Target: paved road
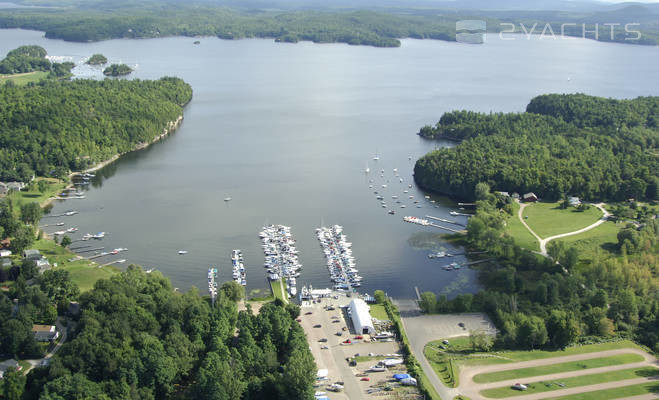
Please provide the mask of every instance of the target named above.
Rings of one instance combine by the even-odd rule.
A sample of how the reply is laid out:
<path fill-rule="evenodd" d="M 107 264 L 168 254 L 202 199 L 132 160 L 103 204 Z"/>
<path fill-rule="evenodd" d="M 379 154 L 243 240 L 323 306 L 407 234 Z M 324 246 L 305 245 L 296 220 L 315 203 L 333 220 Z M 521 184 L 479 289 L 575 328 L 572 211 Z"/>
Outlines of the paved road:
<path fill-rule="evenodd" d="M 485 389 L 512 385 L 518 382 L 535 382 L 568 378 L 611 371 L 650 366 L 658 367 L 659 363 L 656 358 L 638 349 L 617 349 L 606 351 L 558 357 L 499 365 L 479 366 L 464 368 L 460 371 L 460 384 L 459 389 L 461 393 L 473 399 L 483 399 L 479 392 Z M 637 354 L 642 356 L 645 361 L 637 363 L 598 368 L 573 371 L 521 379 L 507 380 L 494 383 L 479 384 L 473 383 L 473 377 L 478 374 L 511 370 L 523 368 L 533 367 L 612 356 L 620 354 Z M 564 389 L 536 394 L 510 397 L 510 399 L 521 400 L 537 400 L 549 397 L 555 397 L 559 396 L 634 384 L 635 380 L 609 382 L 593 385 Z M 638 384 L 657 379 L 655 378 L 640 378 Z"/>
<path fill-rule="evenodd" d="M 526 228 L 538 241 L 540 245 L 540 254 L 547 256 L 546 244 L 551 241 L 560 238 L 580 234 L 596 227 L 607 221 L 611 214 L 603 207 L 603 203 L 593 204 L 596 207 L 602 211 L 603 213 L 602 217 L 594 223 L 584 228 L 570 232 L 556 235 L 542 239 L 527 225 L 522 215 L 524 208 L 529 205 L 526 203 L 519 203 L 520 207 L 518 211 L 518 217 L 521 222 Z"/>

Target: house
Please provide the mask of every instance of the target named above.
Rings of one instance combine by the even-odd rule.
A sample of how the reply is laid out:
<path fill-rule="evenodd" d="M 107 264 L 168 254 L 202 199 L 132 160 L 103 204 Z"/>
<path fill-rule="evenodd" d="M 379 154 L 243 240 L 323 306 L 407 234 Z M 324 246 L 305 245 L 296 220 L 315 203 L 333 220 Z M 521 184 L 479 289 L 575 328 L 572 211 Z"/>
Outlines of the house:
<path fill-rule="evenodd" d="M 522 198 L 524 202 L 534 202 L 538 201 L 538 197 L 532 192 L 530 192 L 523 195 Z"/>
<path fill-rule="evenodd" d="M 9 250 L 0 250 L 0 257 L 10 257 L 12 254 L 13 253 Z"/>
<path fill-rule="evenodd" d="M 36 341 L 42 342 L 46 342 L 55 340 L 59 337 L 59 333 L 54 325 L 33 325 L 32 330 Z"/>
<path fill-rule="evenodd" d="M 36 261 L 42 259 L 42 256 L 39 250 L 33 249 L 23 250 L 23 258 L 26 259 Z"/>
<path fill-rule="evenodd" d="M 25 188 L 25 184 L 22 182 L 7 182 L 9 183 L 6 183 L 8 191 L 14 190 L 12 191 L 20 191 Z"/>
<path fill-rule="evenodd" d="M 5 195 L 7 194 L 9 190 L 7 184 L 0 182 L 0 195 Z"/>
<path fill-rule="evenodd" d="M 50 269 L 52 267 L 51 266 L 48 260 L 44 257 L 43 257 L 38 260 L 35 261 L 36 266 L 39 270 L 40 273 L 42 273 L 46 270 Z"/>
<path fill-rule="evenodd" d="M 569 205 L 575 207 L 580 205 L 581 203 L 579 197 L 569 197 L 568 200 Z"/>
<path fill-rule="evenodd" d="M 495 193 L 503 197 L 510 197 L 510 194 L 508 192 L 504 191 L 499 191 L 495 192 Z"/>
<path fill-rule="evenodd" d="M 511 196 L 513 199 L 518 200 L 520 199 L 520 195 L 516 192 L 513 192 Z"/>
<path fill-rule="evenodd" d="M 11 359 L 0 362 L 0 379 L 3 378 L 4 374 L 9 368 L 13 368 L 19 371 L 23 368 L 20 365 L 17 361 L 13 359 Z"/>

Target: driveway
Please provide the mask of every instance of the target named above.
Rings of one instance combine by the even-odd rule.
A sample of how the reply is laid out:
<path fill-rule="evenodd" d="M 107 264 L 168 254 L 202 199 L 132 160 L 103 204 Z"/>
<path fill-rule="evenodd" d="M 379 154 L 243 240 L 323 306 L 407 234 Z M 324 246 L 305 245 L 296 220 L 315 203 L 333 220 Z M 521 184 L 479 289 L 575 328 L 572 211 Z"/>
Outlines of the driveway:
<path fill-rule="evenodd" d="M 67 338 L 67 330 L 61 323 L 63 317 L 58 317 L 55 323 L 57 330 L 61 333 L 61 337 L 59 341 L 50 352 L 47 353 L 43 358 L 39 359 L 26 360 L 31 366 L 25 370 L 25 375 L 32 369 L 40 365 L 43 361 L 48 360 L 58 351 L 65 342 Z M 68 322 L 72 324 L 74 322 L 70 321 Z"/>

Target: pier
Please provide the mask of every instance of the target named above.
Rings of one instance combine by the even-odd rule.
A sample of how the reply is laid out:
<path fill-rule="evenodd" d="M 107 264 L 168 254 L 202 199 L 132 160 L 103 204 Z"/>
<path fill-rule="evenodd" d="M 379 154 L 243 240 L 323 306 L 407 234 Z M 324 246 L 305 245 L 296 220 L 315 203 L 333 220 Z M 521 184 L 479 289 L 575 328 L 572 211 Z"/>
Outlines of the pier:
<path fill-rule="evenodd" d="M 456 203 L 460 206 L 476 206 L 476 204 L 474 203 Z"/>
<path fill-rule="evenodd" d="M 466 234 L 466 230 L 464 229 L 459 230 L 443 226 L 435 224 L 436 223 L 428 223 L 428 226 L 430 226 L 441 229 L 456 233 L 462 234 Z"/>
<path fill-rule="evenodd" d="M 441 218 L 428 215 L 426 215 L 426 218 L 439 221 L 441 222 L 453 224 L 461 226 L 465 226 L 465 225 L 456 221 L 452 221 Z"/>

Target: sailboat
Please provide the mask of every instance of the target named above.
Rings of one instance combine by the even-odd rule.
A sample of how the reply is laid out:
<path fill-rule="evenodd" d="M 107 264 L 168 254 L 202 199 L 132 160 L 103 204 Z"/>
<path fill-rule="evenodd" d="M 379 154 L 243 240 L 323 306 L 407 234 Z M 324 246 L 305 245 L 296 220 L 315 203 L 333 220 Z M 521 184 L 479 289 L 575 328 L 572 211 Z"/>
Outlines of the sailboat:
<path fill-rule="evenodd" d="M 367 162 L 364 172 L 368 174 L 370 171 L 370 169 Z"/>
<path fill-rule="evenodd" d="M 377 149 L 373 158 L 374 161 L 378 161 L 379 159 L 379 155 L 378 157 Z"/>

